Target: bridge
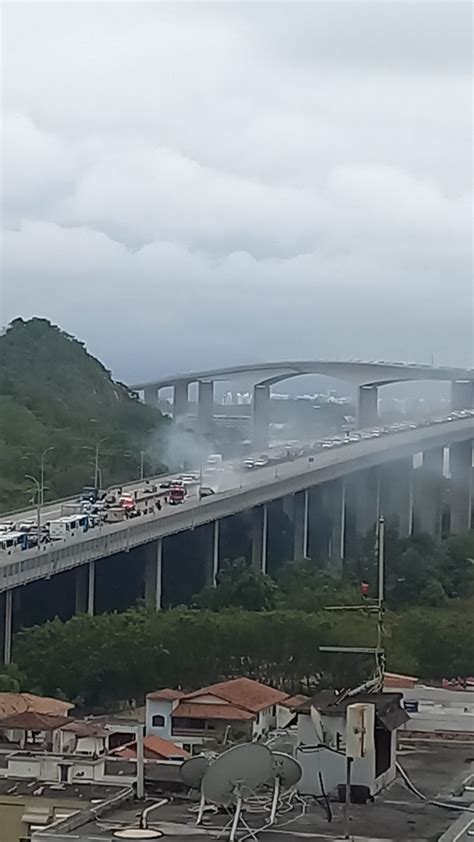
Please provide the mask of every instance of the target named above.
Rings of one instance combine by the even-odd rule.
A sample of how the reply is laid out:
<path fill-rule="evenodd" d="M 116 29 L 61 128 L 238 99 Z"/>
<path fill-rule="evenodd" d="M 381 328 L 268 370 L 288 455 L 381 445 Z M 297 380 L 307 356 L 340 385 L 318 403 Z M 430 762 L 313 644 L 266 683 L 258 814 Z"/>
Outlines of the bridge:
<path fill-rule="evenodd" d="M 203 581 L 214 585 L 220 562 L 220 524 L 223 519 L 248 511 L 252 522 L 252 562 L 255 568 L 266 571 L 268 563 L 268 531 L 272 505 L 281 504 L 293 525 L 293 559 L 298 562 L 307 558 L 311 529 L 318 529 L 324 515 L 329 524 L 325 550 L 331 572 L 336 576 L 341 572 L 346 553 L 349 512 L 359 535 L 373 527 L 379 515 L 396 517 L 401 536 L 417 531 L 425 532 L 439 538 L 441 533 L 444 449 L 448 446 L 450 455 L 450 533 L 459 533 L 471 528 L 471 508 L 472 440 L 474 436 L 474 416 L 469 416 L 341 445 L 336 448 L 246 473 L 239 472 L 225 490 L 205 499 L 192 498 L 179 507 L 143 516 L 135 521 L 103 526 L 60 543 L 14 554 L 0 561 L 0 591 L 3 595 L 3 652 L 5 663 L 10 661 L 14 597 L 22 588 L 38 580 L 49 580 L 66 571 L 76 571 L 76 610 L 94 614 L 96 564 L 105 558 L 128 552 L 132 564 L 134 551 L 142 546 L 146 556 L 143 568 L 143 594 L 148 606 L 157 609 L 162 606 L 163 577 L 167 562 L 166 545 L 171 536 L 191 530 L 204 530 L 206 550 L 202 559 Z M 414 472 L 413 457 L 422 451 L 423 466 Z M 419 481 L 414 483 L 414 473 L 419 474 Z"/>
<path fill-rule="evenodd" d="M 364 428 L 374 426 L 378 419 L 378 388 L 388 384 L 415 381 L 438 381 L 451 383 L 452 409 L 472 408 L 473 404 L 474 388 L 474 370 L 403 363 L 317 360 L 313 361 L 288 361 L 255 363 L 170 375 L 151 381 L 134 384 L 131 389 L 142 394 L 146 403 L 157 405 L 160 389 L 173 387 L 173 417 L 179 420 L 189 412 L 188 388 L 191 383 L 198 383 L 198 427 L 203 436 L 211 434 L 214 403 L 214 383 L 246 377 L 253 385 L 252 415 L 253 419 L 253 443 L 256 448 L 265 448 L 268 443 L 268 432 L 271 386 L 288 379 L 307 374 L 318 374 L 345 381 L 357 390 L 357 427 Z"/>

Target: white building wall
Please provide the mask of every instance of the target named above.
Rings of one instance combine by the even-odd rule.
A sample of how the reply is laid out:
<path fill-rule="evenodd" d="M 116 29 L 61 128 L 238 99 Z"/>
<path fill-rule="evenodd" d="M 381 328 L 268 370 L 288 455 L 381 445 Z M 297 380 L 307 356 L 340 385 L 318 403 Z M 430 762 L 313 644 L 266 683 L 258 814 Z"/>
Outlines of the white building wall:
<path fill-rule="evenodd" d="M 166 739 L 172 739 L 171 729 L 172 725 L 171 713 L 176 705 L 173 701 L 165 700 L 154 700 L 146 698 L 146 711 L 145 715 L 146 733 L 147 736 L 152 735 L 159 736 Z M 153 718 L 156 714 L 164 717 L 164 725 L 160 727 L 153 725 Z"/>
<path fill-rule="evenodd" d="M 345 719 L 341 717 L 322 717 L 322 722 L 325 732 L 331 734 L 331 746 L 327 748 L 317 748 L 313 751 L 301 751 L 302 747 L 316 747 L 319 741 L 309 714 L 300 714 L 298 718 L 298 745 L 296 756 L 303 768 L 303 776 L 297 789 L 302 793 L 322 795 L 318 773 L 321 772 L 326 792 L 331 792 L 340 784 L 345 783 L 346 755 L 334 752 L 338 732 L 341 736 L 340 743 L 340 751 L 345 753 Z M 391 735 L 391 766 L 380 776 L 375 778 L 376 762 L 375 747 L 367 751 L 363 758 L 357 758 L 353 761 L 351 773 L 352 784 L 367 786 L 373 796 L 395 778 L 396 772 L 395 762 L 396 756 L 396 730 Z"/>

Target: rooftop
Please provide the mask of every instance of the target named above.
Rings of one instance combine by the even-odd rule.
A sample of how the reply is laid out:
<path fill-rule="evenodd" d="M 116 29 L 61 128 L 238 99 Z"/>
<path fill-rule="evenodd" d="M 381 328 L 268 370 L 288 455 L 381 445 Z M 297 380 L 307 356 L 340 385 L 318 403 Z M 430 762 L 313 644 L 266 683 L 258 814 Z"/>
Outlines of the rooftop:
<path fill-rule="evenodd" d="M 288 698 L 288 694 L 248 678 L 240 677 L 208 686 L 184 696 L 185 700 L 197 700 L 203 696 L 214 696 L 224 701 L 245 709 L 252 713 L 256 713 L 273 705 L 284 702 Z"/>
<path fill-rule="evenodd" d="M 63 716 L 67 715 L 68 711 L 74 707 L 72 703 L 48 697 L 43 697 L 28 693 L 0 692 L 0 719 L 4 719 L 25 712 L 32 712 L 40 714 L 58 715 Z"/>
<path fill-rule="evenodd" d="M 158 736 L 147 736 L 143 738 L 144 756 L 150 758 L 162 758 L 166 759 L 171 758 L 178 758 L 185 759 L 189 757 L 189 753 L 169 740 L 164 739 Z M 126 759 L 133 759 L 137 757 L 137 745 L 136 741 L 132 741 L 113 750 L 110 754 Z"/>
<path fill-rule="evenodd" d="M 375 802 L 364 805 L 351 804 L 351 834 L 360 842 L 434 842 L 461 815 L 453 810 L 439 808 L 415 797 L 398 778 L 385 792 L 375 798 Z M 474 771 L 474 757 L 471 749 L 437 746 L 401 753 L 400 762 L 412 781 L 429 799 L 440 793 L 446 797 L 455 791 L 456 781 Z M 293 809 L 280 817 L 279 824 L 274 830 L 267 830 L 261 838 L 268 842 L 300 842 L 304 838 L 311 839 L 340 840 L 343 836 L 343 805 L 338 802 L 331 802 L 332 822 L 328 823 L 323 806 L 310 799 L 306 799 L 306 808 L 298 801 L 293 801 Z M 224 825 L 229 817 L 218 815 L 206 820 L 202 828 L 194 827 L 195 813 L 191 812 L 192 803 L 185 799 L 175 798 L 149 815 L 149 826 L 162 832 L 165 838 L 173 838 L 174 842 L 209 842 L 216 839 L 215 828 Z M 130 802 L 97 821 L 92 820 L 73 831 L 79 839 L 114 840 L 113 832 L 121 827 L 137 826 L 143 808 L 158 800 L 150 796 L 145 805 Z M 258 829 L 265 822 L 267 815 L 248 813 L 245 820 Z M 58 836 L 42 834 L 34 836 L 34 841 L 55 842 Z"/>
<path fill-rule="evenodd" d="M 172 714 L 173 719 L 179 718 L 200 719 L 215 719 L 233 721 L 249 721 L 254 719 L 254 714 L 248 711 L 228 703 L 221 704 L 207 703 L 200 703 L 198 699 L 196 702 L 192 702 L 184 701 L 180 702 Z"/>

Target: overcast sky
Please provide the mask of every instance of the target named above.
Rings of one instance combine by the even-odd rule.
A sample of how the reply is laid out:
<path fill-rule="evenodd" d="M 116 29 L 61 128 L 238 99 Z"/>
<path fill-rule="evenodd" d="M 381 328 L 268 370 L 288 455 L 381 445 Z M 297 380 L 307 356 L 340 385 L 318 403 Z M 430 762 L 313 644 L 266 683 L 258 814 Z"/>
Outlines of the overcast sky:
<path fill-rule="evenodd" d="M 394 2 L 184 3 L 9 2 L 3 4 L 3 185 L 2 320 L 43 315 L 79 337 L 121 378 L 131 382 L 158 374 L 216 364 L 275 359 L 329 357 L 417 361 L 472 365 L 471 46 L 470 2 Z"/>

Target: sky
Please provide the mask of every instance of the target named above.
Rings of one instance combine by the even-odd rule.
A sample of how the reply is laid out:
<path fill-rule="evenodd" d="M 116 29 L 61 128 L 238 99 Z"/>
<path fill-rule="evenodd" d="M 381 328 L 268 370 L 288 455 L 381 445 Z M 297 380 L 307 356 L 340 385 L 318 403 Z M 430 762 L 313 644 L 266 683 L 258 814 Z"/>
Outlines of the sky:
<path fill-rule="evenodd" d="M 120 379 L 130 382 L 207 366 L 284 359 L 378 359 L 473 366 L 471 8 L 468 2 L 330 0 L 326 2 L 78 2 L 4 2 L 2 8 L 2 190 L 1 323 L 16 317 L 44 316 L 80 338 Z"/>

